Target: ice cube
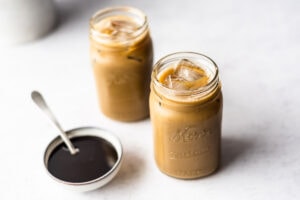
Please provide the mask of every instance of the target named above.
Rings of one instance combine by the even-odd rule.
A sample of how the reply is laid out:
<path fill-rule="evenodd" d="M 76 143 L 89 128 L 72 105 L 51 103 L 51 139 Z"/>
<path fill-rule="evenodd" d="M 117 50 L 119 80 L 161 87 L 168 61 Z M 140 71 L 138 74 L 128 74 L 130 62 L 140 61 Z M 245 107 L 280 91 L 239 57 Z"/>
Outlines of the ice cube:
<path fill-rule="evenodd" d="M 101 33 L 105 34 L 112 39 L 122 40 L 126 40 L 128 38 L 137 30 L 138 26 L 134 21 L 125 20 L 119 19 L 110 19 L 100 23 L 99 25 L 101 32 Z"/>
<path fill-rule="evenodd" d="M 122 20 L 112 20 L 111 23 L 111 25 L 115 31 L 119 33 L 123 32 L 124 33 L 131 34 L 136 31 L 137 27 L 137 23 L 136 25 L 134 22 Z"/>
<path fill-rule="evenodd" d="M 169 71 L 169 73 L 164 79 L 164 80 L 163 84 L 167 87 L 171 89 L 180 90 L 193 90 L 201 87 L 207 84 L 208 80 L 208 77 L 204 70 L 194 63 L 186 59 L 182 59 L 175 67 L 174 70 Z"/>
<path fill-rule="evenodd" d="M 164 84 L 167 87 L 171 89 L 180 90 L 184 90 L 188 89 L 185 84 L 186 81 L 183 79 L 173 74 L 168 75 L 165 79 Z"/>
<path fill-rule="evenodd" d="M 187 59 L 182 59 L 177 65 L 175 69 L 174 75 L 175 73 L 177 76 L 182 78 L 186 80 L 187 81 L 195 81 L 202 78 L 205 74 L 204 70 L 201 69 L 201 68 L 191 61 Z"/>

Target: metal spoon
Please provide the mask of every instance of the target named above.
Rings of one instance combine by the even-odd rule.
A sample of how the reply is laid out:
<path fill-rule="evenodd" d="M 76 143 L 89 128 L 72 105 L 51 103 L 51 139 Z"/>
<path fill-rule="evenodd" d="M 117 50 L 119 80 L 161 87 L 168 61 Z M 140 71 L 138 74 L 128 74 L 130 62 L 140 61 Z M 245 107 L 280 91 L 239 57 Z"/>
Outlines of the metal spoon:
<path fill-rule="evenodd" d="M 60 135 L 62 139 L 66 145 L 72 155 L 74 155 L 79 152 L 79 149 L 74 147 L 73 145 L 64 131 L 58 122 L 54 115 L 50 109 L 47 105 L 43 97 L 39 92 L 35 91 L 34 90 L 31 94 L 31 97 L 32 99 L 36 104 L 49 118 L 58 129 L 60 131 Z"/>

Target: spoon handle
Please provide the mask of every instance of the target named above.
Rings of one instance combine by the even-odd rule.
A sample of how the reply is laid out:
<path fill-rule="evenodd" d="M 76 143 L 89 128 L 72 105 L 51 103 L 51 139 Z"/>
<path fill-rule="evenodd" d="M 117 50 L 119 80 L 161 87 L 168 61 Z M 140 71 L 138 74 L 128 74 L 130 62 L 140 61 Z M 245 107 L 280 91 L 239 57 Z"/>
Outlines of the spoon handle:
<path fill-rule="evenodd" d="M 72 155 L 76 154 L 78 151 L 78 149 L 75 149 L 75 148 L 64 131 L 56 118 L 46 103 L 46 102 L 43 97 L 39 92 L 35 91 L 34 90 L 31 94 L 31 97 L 32 99 L 36 104 L 49 118 L 59 130 L 60 134 L 61 137 Z"/>

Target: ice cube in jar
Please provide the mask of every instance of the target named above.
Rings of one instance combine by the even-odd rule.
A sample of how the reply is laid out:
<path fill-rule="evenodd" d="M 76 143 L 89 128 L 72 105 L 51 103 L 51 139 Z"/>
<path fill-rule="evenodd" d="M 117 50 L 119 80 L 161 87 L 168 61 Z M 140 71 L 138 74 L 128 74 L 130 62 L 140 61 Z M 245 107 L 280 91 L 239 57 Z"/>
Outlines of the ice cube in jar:
<path fill-rule="evenodd" d="M 106 116 L 118 121 L 135 121 L 143 119 L 149 115 L 149 108 L 148 103 L 150 88 L 149 89 L 151 75 L 153 56 L 153 48 L 147 18 L 143 12 L 131 7 L 114 7 L 107 8 L 97 12 L 90 20 L 90 52 L 95 79 L 99 103 L 101 110 Z"/>
<path fill-rule="evenodd" d="M 160 82 L 166 87 L 170 89 L 181 90 L 194 90 L 204 86 L 208 83 L 209 79 L 209 78 L 206 72 L 198 65 L 187 59 L 181 59 L 175 66 L 168 68 L 163 72 L 162 73 L 159 79 L 159 83 Z"/>
<path fill-rule="evenodd" d="M 166 56 L 161 59 L 154 65 L 152 75 L 150 99 L 150 114 L 153 132 L 154 153 L 155 161 L 160 171 L 170 176 L 183 179 L 194 179 L 212 174 L 218 167 L 220 162 L 221 142 L 222 102 L 222 97 L 221 86 L 218 75 L 218 68 L 214 61 L 205 55 L 193 52 L 178 52 Z"/>
<path fill-rule="evenodd" d="M 96 24 L 96 29 L 98 29 L 100 33 L 104 34 L 106 37 L 111 39 L 112 40 L 121 41 L 125 41 L 129 38 L 137 31 L 140 26 L 137 22 L 135 22 L 132 18 L 124 16 L 115 16 L 113 17 L 107 18 L 100 22 L 101 23 Z"/>

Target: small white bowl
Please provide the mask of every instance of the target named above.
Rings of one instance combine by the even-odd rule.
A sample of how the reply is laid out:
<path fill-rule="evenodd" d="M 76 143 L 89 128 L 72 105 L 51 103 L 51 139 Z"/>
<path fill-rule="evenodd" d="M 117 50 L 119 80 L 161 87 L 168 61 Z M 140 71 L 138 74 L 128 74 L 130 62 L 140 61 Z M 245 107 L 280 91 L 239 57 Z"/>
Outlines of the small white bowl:
<path fill-rule="evenodd" d="M 44 154 L 44 165 L 48 173 L 55 181 L 69 189 L 82 192 L 94 190 L 103 186 L 112 180 L 117 174 L 120 169 L 123 158 L 122 146 L 118 138 L 111 133 L 105 130 L 99 128 L 89 127 L 81 127 L 83 128 L 78 128 L 67 131 L 66 133 L 70 139 L 79 137 L 88 136 L 92 136 L 101 138 L 108 142 L 113 146 L 117 153 L 117 160 L 111 169 L 105 174 L 96 179 L 90 181 L 84 182 L 70 182 L 62 180 L 54 176 L 49 172 L 48 168 L 48 164 L 49 158 L 53 151 L 56 147 L 63 143 L 62 139 L 58 136 L 53 140 L 50 143 L 47 147 Z"/>

